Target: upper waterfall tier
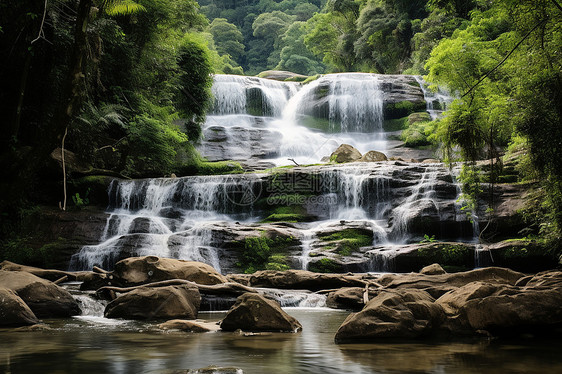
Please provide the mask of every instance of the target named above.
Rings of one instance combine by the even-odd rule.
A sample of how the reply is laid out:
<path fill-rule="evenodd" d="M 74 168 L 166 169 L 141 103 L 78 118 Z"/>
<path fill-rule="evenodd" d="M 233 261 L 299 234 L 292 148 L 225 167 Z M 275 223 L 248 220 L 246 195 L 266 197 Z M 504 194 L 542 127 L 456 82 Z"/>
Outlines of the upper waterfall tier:
<path fill-rule="evenodd" d="M 328 156 L 342 143 L 351 144 L 363 153 L 372 150 L 384 151 L 388 148 L 384 133 L 385 125 L 394 119 L 406 117 L 413 112 L 427 110 L 423 92 L 415 76 L 397 75 L 382 75 L 363 73 L 341 73 L 325 75 L 307 84 L 231 75 L 215 75 L 212 89 L 215 99 L 214 105 L 203 128 L 203 139 L 198 148 L 201 154 L 211 161 L 234 160 L 243 162 L 248 169 L 252 170 L 290 163 L 289 159 L 293 159 L 300 164 L 318 163 L 323 156 Z"/>

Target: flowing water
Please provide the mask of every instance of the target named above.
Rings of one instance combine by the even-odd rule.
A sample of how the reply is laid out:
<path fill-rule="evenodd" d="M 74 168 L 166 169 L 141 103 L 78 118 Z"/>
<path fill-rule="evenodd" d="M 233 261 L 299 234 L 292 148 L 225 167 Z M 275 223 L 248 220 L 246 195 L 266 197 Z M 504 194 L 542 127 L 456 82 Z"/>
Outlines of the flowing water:
<path fill-rule="evenodd" d="M 199 334 L 176 332 L 163 332 L 156 329 L 155 323 L 125 322 L 110 324 L 93 323 L 83 319 L 49 321 L 53 330 L 24 332 L 0 331 L 0 373 L 112 373 L 116 374 L 169 373 L 179 370 L 196 369 L 211 366 L 239 368 L 245 374 L 280 373 L 334 373 L 430 373 L 434 374 L 485 373 L 562 373 L 562 359 L 559 353 L 562 347 L 559 341 L 525 341 L 507 342 L 487 341 L 460 343 L 425 343 L 417 342 L 336 345 L 333 341 L 335 332 L 349 312 L 322 309 L 287 308 L 287 312 L 297 318 L 303 324 L 303 331 L 295 334 L 269 334 L 246 336 L 235 333 L 219 332 Z M 199 318 L 209 321 L 219 321 L 225 313 L 201 313 Z"/>

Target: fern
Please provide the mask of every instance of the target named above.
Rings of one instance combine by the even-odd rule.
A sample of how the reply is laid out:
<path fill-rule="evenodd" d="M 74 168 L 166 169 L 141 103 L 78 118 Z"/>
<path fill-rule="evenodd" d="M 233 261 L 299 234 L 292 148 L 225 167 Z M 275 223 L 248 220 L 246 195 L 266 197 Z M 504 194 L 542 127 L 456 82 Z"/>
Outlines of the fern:
<path fill-rule="evenodd" d="M 101 0 L 101 6 L 105 11 L 108 15 L 113 16 L 126 15 L 133 14 L 141 12 L 146 11 L 145 7 L 131 0 Z"/>

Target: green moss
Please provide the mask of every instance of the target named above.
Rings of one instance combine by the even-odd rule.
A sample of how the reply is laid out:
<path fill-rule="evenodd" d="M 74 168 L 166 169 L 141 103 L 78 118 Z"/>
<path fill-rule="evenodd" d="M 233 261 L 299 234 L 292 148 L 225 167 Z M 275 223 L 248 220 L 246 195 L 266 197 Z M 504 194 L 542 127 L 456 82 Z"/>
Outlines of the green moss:
<path fill-rule="evenodd" d="M 407 121 L 408 117 L 403 117 L 401 118 L 384 120 L 383 125 L 383 127 L 384 131 L 388 132 L 392 132 L 402 130 L 406 128 L 407 126 Z"/>
<path fill-rule="evenodd" d="M 400 138 L 404 142 L 406 146 L 414 148 L 418 148 L 432 145 L 432 135 L 436 132 L 437 122 L 433 121 L 417 121 L 422 117 L 415 117 L 411 120 L 412 115 L 407 119 L 408 127 L 402 133 Z"/>
<path fill-rule="evenodd" d="M 239 174 L 244 172 L 243 168 L 238 162 L 232 161 L 222 161 L 212 162 L 204 160 L 196 159 L 195 161 L 181 166 L 177 172 L 181 175 L 214 175 L 235 174 Z"/>
<path fill-rule="evenodd" d="M 63 238 L 59 238 L 54 242 L 50 243 L 39 248 L 35 248 L 29 244 L 31 238 L 17 238 L 4 242 L 0 250 L 0 261 L 6 260 L 24 265 L 33 266 L 44 268 L 53 268 L 56 262 L 58 249 L 66 244 L 67 240 Z"/>
<path fill-rule="evenodd" d="M 367 230 L 348 228 L 337 232 L 319 234 L 318 238 L 325 244 L 324 248 L 329 249 L 335 249 L 336 253 L 342 256 L 348 256 L 359 250 L 359 248 L 372 245 L 373 239 L 372 232 Z"/>
<path fill-rule="evenodd" d="M 466 269 L 471 269 L 474 264 L 474 254 L 472 249 L 468 246 L 459 244 L 459 245 L 448 243 L 435 243 L 418 249 L 417 253 L 421 261 L 422 267 L 434 263 L 438 263 L 444 267 L 447 266 L 458 267 Z"/>
<path fill-rule="evenodd" d="M 323 75 L 319 74 L 315 74 L 317 75 L 310 76 L 307 78 L 301 83 L 306 84 L 307 84 L 318 79 Z"/>
<path fill-rule="evenodd" d="M 343 272 L 343 266 L 332 259 L 328 258 L 323 258 L 318 261 L 313 262 L 309 263 L 308 269 L 313 272 L 322 273 L 338 273 Z"/>
<path fill-rule="evenodd" d="M 405 117 L 412 113 L 420 111 L 425 110 L 426 106 L 425 101 L 418 101 L 414 102 L 410 101 L 403 101 L 395 103 L 389 103 L 385 105 L 383 110 L 384 118 L 389 119 L 395 119 Z"/>
<path fill-rule="evenodd" d="M 239 257 L 240 261 L 236 264 L 243 272 L 248 274 L 260 270 L 268 269 L 269 270 L 285 270 L 289 268 L 285 253 L 288 247 L 293 246 L 297 240 L 292 237 L 285 237 L 279 236 L 269 237 L 267 232 L 261 232 L 260 237 L 249 237 L 244 240 L 244 246 Z"/>

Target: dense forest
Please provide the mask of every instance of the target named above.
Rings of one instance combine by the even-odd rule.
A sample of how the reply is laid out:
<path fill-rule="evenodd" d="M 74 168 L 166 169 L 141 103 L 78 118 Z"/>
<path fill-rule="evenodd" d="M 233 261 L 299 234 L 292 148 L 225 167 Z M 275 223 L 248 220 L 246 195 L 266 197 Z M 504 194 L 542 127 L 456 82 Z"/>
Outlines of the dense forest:
<path fill-rule="evenodd" d="M 199 156 L 194 147 L 201 135 L 201 125 L 212 102 L 212 73 L 256 75 L 266 70 L 285 70 L 308 76 L 345 71 L 421 75 L 436 88 L 446 89 L 457 98 L 442 119 L 415 125 L 424 142 L 440 149 L 446 161 L 466 161 L 461 177 L 466 195 L 474 199 L 482 191 L 480 182 L 501 182 L 503 154 L 511 155 L 519 172 L 519 182 L 528 185 L 528 207 L 523 211 L 529 227 L 527 235 L 541 238 L 549 251 L 559 253 L 562 228 L 562 6 L 558 0 L 359 0 L 270 0 L 110 0 L 11 0 L 0 2 L 0 112 L 3 128 L 0 162 L 4 174 L 0 183 L 3 246 L 11 248 L 21 239 L 20 225 L 38 204 L 81 205 L 85 196 L 63 194 L 63 187 L 89 175 L 136 177 L 227 173 L 242 171 L 236 163 L 210 163 Z M 54 160 L 64 158 L 82 173 L 67 175 Z M 478 171 L 477 160 L 495 160 L 485 176 Z"/>

